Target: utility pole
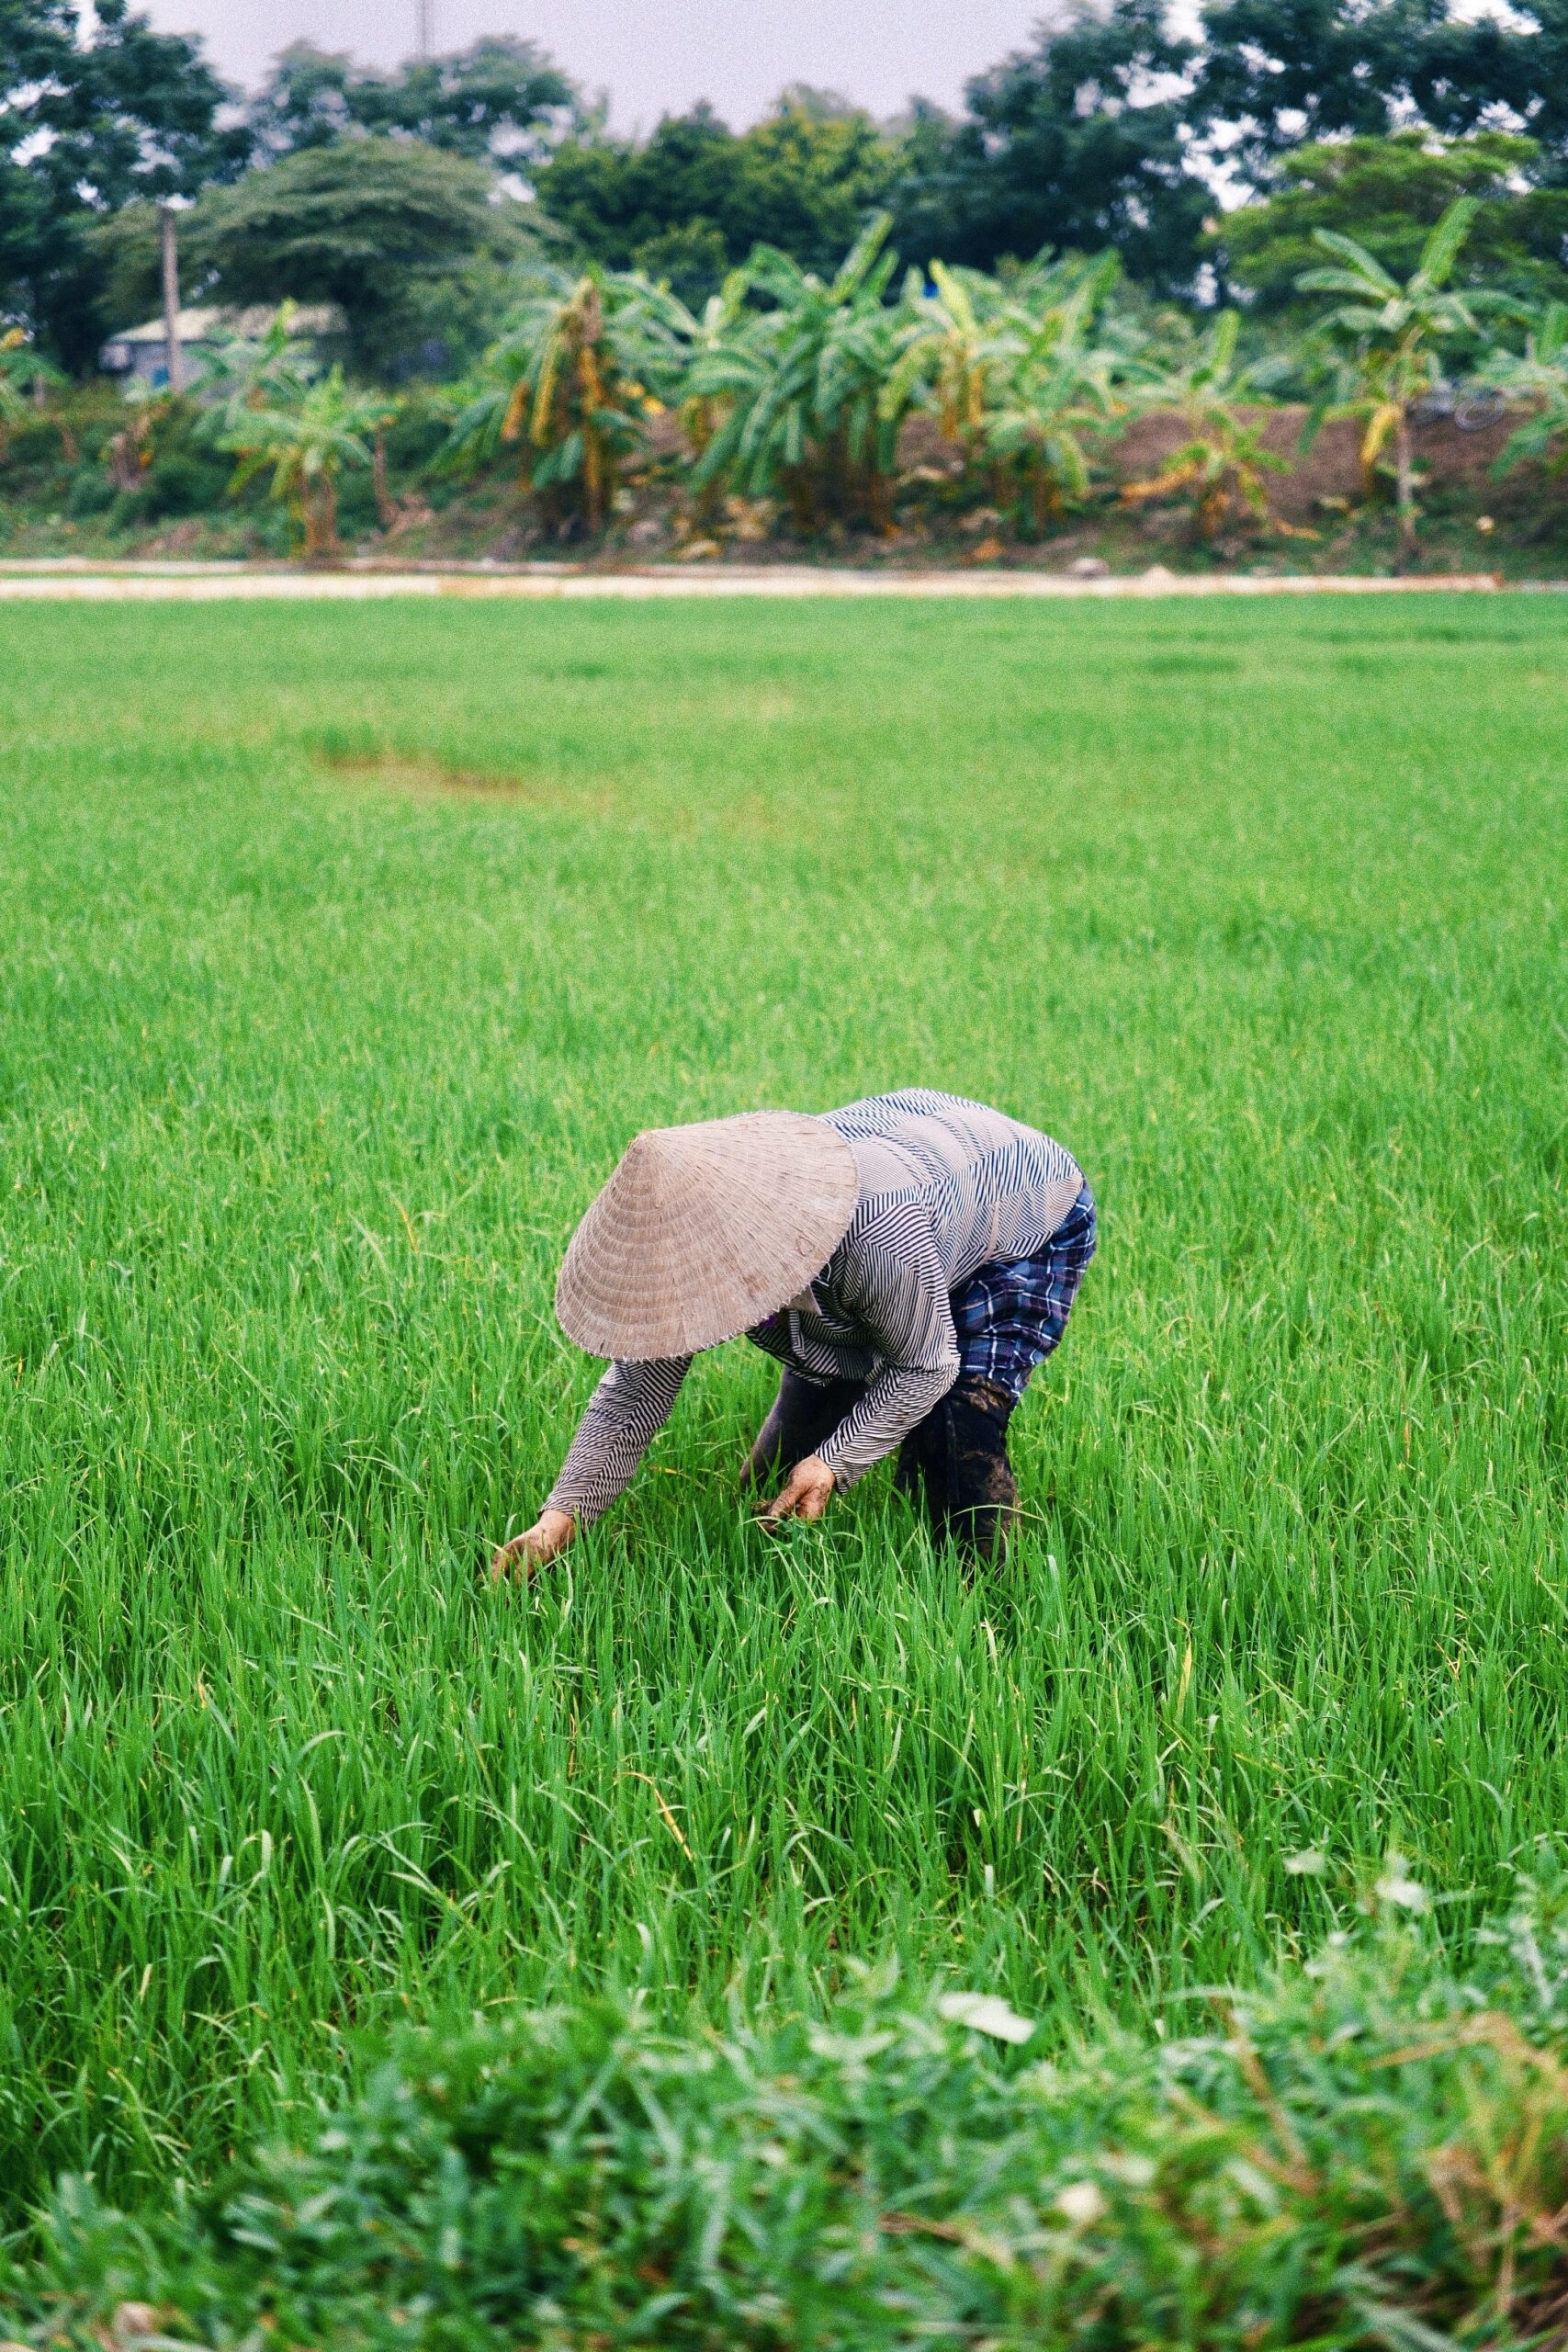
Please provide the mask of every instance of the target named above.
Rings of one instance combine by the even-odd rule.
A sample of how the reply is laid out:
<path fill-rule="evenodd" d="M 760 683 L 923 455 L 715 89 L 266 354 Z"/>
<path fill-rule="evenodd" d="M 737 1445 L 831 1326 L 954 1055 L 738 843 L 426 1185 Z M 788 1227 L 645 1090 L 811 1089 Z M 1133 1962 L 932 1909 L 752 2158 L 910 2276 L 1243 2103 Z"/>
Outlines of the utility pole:
<path fill-rule="evenodd" d="M 427 62 L 433 58 L 434 47 L 434 15 L 435 0 L 417 0 L 417 54 L 421 62 Z"/>
<path fill-rule="evenodd" d="M 163 304 L 165 338 L 167 387 L 172 394 L 182 390 L 184 375 L 179 331 L 179 294 L 175 217 L 173 207 L 165 202 L 159 207 L 161 233 Z"/>

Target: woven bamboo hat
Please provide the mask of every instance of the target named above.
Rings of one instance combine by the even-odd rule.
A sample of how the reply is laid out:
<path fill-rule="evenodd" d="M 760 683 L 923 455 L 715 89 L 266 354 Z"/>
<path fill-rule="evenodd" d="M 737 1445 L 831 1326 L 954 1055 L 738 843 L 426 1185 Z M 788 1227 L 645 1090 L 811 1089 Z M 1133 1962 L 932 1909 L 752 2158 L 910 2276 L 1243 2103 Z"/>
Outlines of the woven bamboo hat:
<path fill-rule="evenodd" d="M 556 1293 L 557 1312 L 567 1335 L 591 1353 L 624 1360 L 684 1355 L 728 1339 L 791 1301 L 819 1270 L 853 1217 L 859 1180 L 852 1150 L 837 1131 L 814 1116 L 784 1112 L 760 1112 L 640 1133 L 582 1218 L 562 1262 Z"/>

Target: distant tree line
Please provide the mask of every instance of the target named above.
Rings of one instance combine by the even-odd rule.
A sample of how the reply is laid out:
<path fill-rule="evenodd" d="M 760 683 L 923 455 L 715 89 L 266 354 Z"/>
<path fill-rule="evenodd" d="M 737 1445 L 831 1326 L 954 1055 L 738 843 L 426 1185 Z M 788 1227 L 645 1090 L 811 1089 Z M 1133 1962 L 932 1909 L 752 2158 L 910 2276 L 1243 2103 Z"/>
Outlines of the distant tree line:
<path fill-rule="evenodd" d="M 829 272 L 867 220 L 886 214 L 892 244 L 909 260 L 1003 271 L 1043 252 L 1117 254 L 1127 284 L 1153 300 L 1242 302 L 1259 320 L 1292 311 L 1317 229 L 1353 234 L 1399 277 L 1408 273 L 1427 230 L 1457 197 L 1476 199 L 1463 270 L 1536 301 L 1563 290 L 1568 220 L 1568 0 L 1471 19 L 1433 0 L 1207 0 L 1197 33 L 1176 31 L 1161 0 L 1108 0 L 1041 24 L 1027 45 L 971 82 L 956 115 L 918 100 L 892 125 L 823 94 L 793 89 L 755 126 L 736 133 L 705 107 L 662 120 L 644 141 L 615 137 L 566 74 L 534 43 L 489 39 L 458 54 L 378 74 L 305 45 L 285 51 L 262 91 L 239 103 L 189 37 L 157 33 L 122 0 L 102 0 L 85 34 L 71 0 L 0 0 L 0 322 L 24 331 L 42 357 L 83 372 L 108 333 L 156 307 L 157 205 L 179 202 L 186 299 L 335 300 L 348 319 L 351 368 L 368 374 L 467 366 L 486 344 L 518 262 L 639 271 L 695 310 L 762 243 L 810 272 Z"/>
<path fill-rule="evenodd" d="M 141 402 L 139 414 L 239 458 L 234 492 L 266 471 L 311 557 L 338 554 L 338 479 L 369 470 L 382 528 L 400 525 L 387 487 L 386 433 L 419 404 L 446 430 L 428 457 L 426 480 L 513 473 L 538 535 L 561 538 L 682 526 L 685 557 L 718 554 L 720 537 L 863 530 L 889 539 L 915 515 L 959 516 L 991 534 L 976 549 L 994 559 L 1006 536 L 1042 540 L 1107 496 L 1110 447 L 1143 414 L 1176 420 L 1181 435 L 1154 473 L 1108 485 L 1120 504 L 1185 510 L 1190 540 L 1232 555 L 1252 536 L 1297 529 L 1269 510 L 1269 477 L 1292 469 L 1269 413 L 1280 394 L 1307 404 L 1297 443 L 1304 450 L 1328 418 L 1358 421 L 1363 501 L 1392 487 L 1401 562 L 1416 560 L 1420 507 L 1415 424 L 1426 412 L 1514 422 L 1494 470 L 1568 463 L 1568 303 L 1461 283 L 1461 264 L 1483 205 L 1461 193 L 1424 233 L 1403 280 L 1353 238 L 1318 225 L 1291 291 L 1306 314 L 1266 348 L 1245 354 L 1237 309 L 1213 311 L 1201 329 L 1189 310 L 1137 295 L 1113 250 L 984 272 L 938 262 L 900 273 L 886 211 L 874 217 L 833 272 L 822 276 L 762 241 L 696 312 L 645 271 L 534 262 L 518 270 L 500 331 L 468 375 L 415 399 L 352 383 L 306 351 L 285 305 L 259 341 L 234 334 L 207 358 L 196 399 Z M 1371 168 L 1386 141 L 1356 141 Z M 665 515 L 637 514 L 651 495 Z"/>

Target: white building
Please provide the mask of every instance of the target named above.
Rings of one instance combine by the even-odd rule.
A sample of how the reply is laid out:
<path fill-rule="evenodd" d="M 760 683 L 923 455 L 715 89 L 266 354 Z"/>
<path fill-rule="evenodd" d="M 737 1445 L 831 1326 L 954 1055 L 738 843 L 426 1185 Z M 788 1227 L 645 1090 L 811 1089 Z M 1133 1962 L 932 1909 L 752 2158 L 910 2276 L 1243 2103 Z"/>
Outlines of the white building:
<path fill-rule="evenodd" d="M 236 308 L 203 307 L 182 309 L 178 314 L 178 332 L 186 384 L 199 372 L 202 362 L 235 334 L 252 341 L 263 336 L 277 313 L 276 304 Z M 158 390 L 167 384 L 167 346 L 164 322 L 162 316 L 113 335 L 101 348 L 100 364 L 106 372 L 122 377 L 127 390 L 137 385 Z M 323 364 L 339 356 L 345 327 L 343 314 L 334 303 L 297 305 L 293 316 L 291 342 L 308 346 Z"/>

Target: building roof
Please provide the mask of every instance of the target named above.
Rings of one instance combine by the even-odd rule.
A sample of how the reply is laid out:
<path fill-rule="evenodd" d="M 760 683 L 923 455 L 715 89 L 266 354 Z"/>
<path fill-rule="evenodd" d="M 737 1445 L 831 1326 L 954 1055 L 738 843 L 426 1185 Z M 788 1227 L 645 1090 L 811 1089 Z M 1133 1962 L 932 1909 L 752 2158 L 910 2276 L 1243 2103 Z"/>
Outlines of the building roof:
<path fill-rule="evenodd" d="M 266 332 L 276 315 L 277 305 L 262 304 L 239 307 L 206 306 L 181 309 L 177 315 L 177 331 L 182 345 L 196 345 L 230 333 L 254 339 Z M 339 306 L 330 303 L 296 305 L 291 330 L 296 338 L 328 336 L 344 333 L 344 317 Z M 161 316 L 113 334 L 106 340 L 106 349 L 115 345 L 162 345 L 165 339 L 165 324 Z"/>

